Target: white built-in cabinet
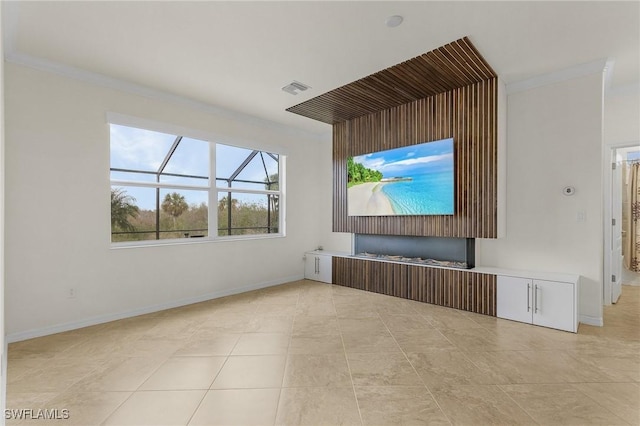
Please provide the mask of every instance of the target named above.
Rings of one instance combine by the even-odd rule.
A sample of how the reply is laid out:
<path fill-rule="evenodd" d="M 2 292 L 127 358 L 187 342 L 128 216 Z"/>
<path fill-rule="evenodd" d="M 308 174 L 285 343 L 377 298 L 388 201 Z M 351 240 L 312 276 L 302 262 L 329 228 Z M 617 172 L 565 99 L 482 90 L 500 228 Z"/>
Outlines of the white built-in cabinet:
<path fill-rule="evenodd" d="M 318 251 L 314 251 L 305 253 L 305 278 L 308 279 L 328 283 L 332 283 L 332 258 L 331 254 Z"/>
<path fill-rule="evenodd" d="M 497 300 L 496 311 L 497 317 L 573 332 L 577 332 L 578 323 L 577 304 L 578 279 L 567 279 L 563 281 L 555 281 L 532 278 L 513 276 L 497 275 Z"/>

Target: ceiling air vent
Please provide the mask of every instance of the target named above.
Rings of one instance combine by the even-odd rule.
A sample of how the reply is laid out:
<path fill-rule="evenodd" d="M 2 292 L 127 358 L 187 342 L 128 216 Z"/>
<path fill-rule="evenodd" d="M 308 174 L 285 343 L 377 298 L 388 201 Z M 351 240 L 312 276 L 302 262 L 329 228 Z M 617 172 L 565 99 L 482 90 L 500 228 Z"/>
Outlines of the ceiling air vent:
<path fill-rule="evenodd" d="M 311 87 L 307 85 L 296 81 L 294 81 L 289 84 L 283 87 L 282 86 L 282 90 L 293 95 L 297 95 L 299 93 L 296 91 L 305 91 Z"/>

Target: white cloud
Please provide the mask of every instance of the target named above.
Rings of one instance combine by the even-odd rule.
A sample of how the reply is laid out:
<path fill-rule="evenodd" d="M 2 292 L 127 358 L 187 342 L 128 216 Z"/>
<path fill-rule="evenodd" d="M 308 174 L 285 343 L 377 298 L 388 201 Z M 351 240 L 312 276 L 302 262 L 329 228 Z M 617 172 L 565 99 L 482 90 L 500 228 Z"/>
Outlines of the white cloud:
<path fill-rule="evenodd" d="M 411 158 L 394 162 L 388 163 L 381 166 L 381 170 L 403 166 L 410 166 L 418 164 L 425 164 L 434 162 L 442 160 L 450 160 L 453 156 L 452 152 L 447 154 L 435 155 L 416 158 Z"/>
<path fill-rule="evenodd" d="M 369 156 L 363 156 L 353 160 L 360 163 L 366 168 L 377 170 L 380 170 L 381 167 L 384 167 L 385 163 L 384 159 L 380 158 L 371 159 L 365 158 Z"/>
<path fill-rule="evenodd" d="M 356 161 L 361 163 L 364 167 L 382 172 L 390 172 L 399 171 L 404 167 L 420 164 L 426 164 L 446 160 L 451 160 L 453 156 L 452 152 L 446 154 L 426 156 L 415 158 L 409 158 L 392 162 L 385 162 L 383 158 L 368 159 L 363 156 L 357 158 Z"/>
<path fill-rule="evenodd" d="M 139 129 L 113 125 L 111 127 L 111 152 L 112 166 L 119 167 L 148 170 L 154 171 L 159 167 L 170 145 L 162 138 L 154 137 L 158 135 L 157 133 Z"/>

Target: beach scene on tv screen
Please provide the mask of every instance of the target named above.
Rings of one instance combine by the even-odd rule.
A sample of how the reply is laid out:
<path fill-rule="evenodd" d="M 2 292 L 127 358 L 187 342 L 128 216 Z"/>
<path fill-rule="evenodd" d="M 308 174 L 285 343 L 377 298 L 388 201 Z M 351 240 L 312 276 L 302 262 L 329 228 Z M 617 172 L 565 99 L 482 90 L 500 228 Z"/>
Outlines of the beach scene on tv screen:
<path fill-rule="evenodd" d="M 453 138 L 414 145 L 347 158 L 347 207 L 349 216 L 435 215 L 454 215 L 454 169 Z"/>

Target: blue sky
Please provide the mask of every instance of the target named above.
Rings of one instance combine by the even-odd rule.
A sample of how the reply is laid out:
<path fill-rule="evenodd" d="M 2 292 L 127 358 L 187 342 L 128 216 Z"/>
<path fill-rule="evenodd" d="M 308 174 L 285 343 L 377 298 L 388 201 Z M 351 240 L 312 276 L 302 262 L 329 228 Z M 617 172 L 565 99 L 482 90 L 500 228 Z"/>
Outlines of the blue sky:
<path fill-rule="evenodd" d="M 630 160 L 640 160 L 640 150 L 638 151 L 629 152 L 627 155 L 627 159 Z"/>
<path fill-rule="evenodd" d="M 157 132 L 111 124 L 111 168 L 151 171 L 157 171 L 177 136 Z M 202 176 L 209 176 L 209 150 L 210 142 L 184 137 L 166 167 L 164 172 Z M 248 156 L 252 150 L 226 145 L 216 144 L 216 177 L 229 177 Z M 144 209 L 155 209 L 155 188 L 125 187 L 127 193 L 135 197 L 138 206 Z M 260 157 L 256 156 L 239 175 L 237 179 L 263 181 L 265 177 L 264 166 Z M 135 181 L 155 182 L 155 176 L 142 174 L 111 172 L 111 179 Z M 190 190 L 179 190 L 186 198 L 188 203 L 195 204 L 206 203 L 208 198 L 207 191 Z M 163 176 L 160 182 L 193 185 L 206 187 L 209 181 L 202 179 L 191 179 Z M 277 162 L 265 155 L 265 162 L 269 174 L 277 173 Z M 234 187 L 264 189 L 263 185 L 235 183 Z M 217 186 L 226 186 L 224 182 L 217 181 Z M 162 198 L 167 190 L 161 190 Z"/>
<path fill-rule="evenodd" d="M 376 170 L 383 173 L 383 177 L 387 178 L 397 176 L 413 176 L 424 173 L 444 171 L 453 169 L 453 139 L 448 139 L 415 145 L 358 156 L 354 157 L 354 161 L 362 164 L 367 168 Z"/>

